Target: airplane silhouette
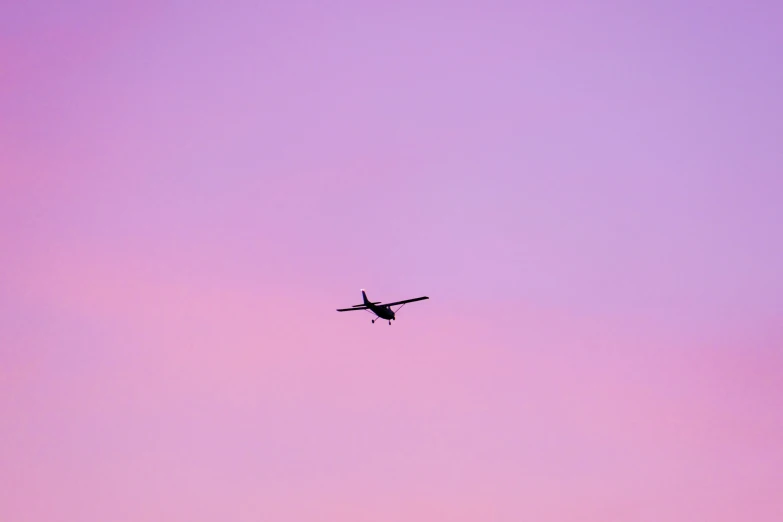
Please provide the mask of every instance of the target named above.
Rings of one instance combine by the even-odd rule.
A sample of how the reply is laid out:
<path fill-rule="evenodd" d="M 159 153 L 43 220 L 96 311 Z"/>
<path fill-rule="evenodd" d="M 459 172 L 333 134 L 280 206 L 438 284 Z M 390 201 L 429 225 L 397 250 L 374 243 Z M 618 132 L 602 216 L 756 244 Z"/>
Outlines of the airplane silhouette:
<path fill-rule="evenodd" d="M 337 309 L 338 312 L 342 312 L 360 310 L 367 310 L 378 316 L 371 320 L 373 324 L 379 318 L 388 320 L 390 326 L 392 320 L 396 320 L 396 314 L 405 304 L 418 301 L 429 299 L 427 296 L 420 297 L 389 303 L 381 304 L 381 302 L 370 302 L 367 297 L 364 289 L 362 289 L 363 304 L 357 305 L 353 305 L 351 308 Z M 397 310 L 392 310 L 392 306 L 401 305 Z"/>

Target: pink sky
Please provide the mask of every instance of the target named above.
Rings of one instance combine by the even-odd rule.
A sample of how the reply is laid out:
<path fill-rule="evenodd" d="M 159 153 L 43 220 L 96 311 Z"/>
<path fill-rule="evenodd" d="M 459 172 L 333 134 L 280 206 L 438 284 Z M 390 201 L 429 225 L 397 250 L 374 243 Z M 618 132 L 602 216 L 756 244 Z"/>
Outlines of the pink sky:
<path fill-rule="evenodd" d="M 12 522 L 151 521 L 557 521 L 778 522 L 783 519 L 783 72 L 783 9 L 774 2 L 543 3 L 480 2 L 155 2 L 37 2 L 3 4 L 0 15 L 0 520 Z M 360 287 L 375 301 L 429 295 L 431 300 L 404 307 L 394 325 L 371 324 L 368 314 L 337 314 L 334 309 L 360 302 Z"/>

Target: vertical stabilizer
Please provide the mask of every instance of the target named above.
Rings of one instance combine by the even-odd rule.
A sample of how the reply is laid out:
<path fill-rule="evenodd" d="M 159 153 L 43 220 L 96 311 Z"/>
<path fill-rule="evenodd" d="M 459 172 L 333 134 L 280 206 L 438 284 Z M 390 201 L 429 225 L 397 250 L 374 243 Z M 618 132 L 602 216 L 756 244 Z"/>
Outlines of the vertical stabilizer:
<path fill-rule="evenodd" d="M 370 303 L 367 297 L 364 289 L 361 290 L 362 294 L 363 302 L 365 306 L 369 305 Z"/>

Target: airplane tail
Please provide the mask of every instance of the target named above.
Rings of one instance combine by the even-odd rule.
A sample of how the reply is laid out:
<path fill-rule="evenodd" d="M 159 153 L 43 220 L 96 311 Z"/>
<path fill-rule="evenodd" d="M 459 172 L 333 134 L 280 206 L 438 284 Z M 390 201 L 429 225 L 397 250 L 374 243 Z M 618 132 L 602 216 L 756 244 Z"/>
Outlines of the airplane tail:
<path fill-rule="evenodd" d="M 376 305 L 381 303 L 380 301 L 376 302 L 370 302 L 367 297 L 364 289 L 362 289 L 362 294 L 363 300 L 362 304 L 353 305 L 352 307 L 354 308 L 363 307 L 367 307 L 370 305 Z"/>

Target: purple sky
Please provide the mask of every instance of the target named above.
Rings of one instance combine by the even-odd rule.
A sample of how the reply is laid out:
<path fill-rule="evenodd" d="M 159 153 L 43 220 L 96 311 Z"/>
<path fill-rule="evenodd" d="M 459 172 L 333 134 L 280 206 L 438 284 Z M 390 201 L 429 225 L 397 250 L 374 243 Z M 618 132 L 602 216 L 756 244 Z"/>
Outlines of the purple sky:
<path fill-rule="evenodd" d="M 783 133 L 783 6 L 772 2 L 567 3 L 455 2 L 158 2 L 38 1 L 0 6 L 0 520 L 4 521 L 432 521 L 778 521 L 783 519 Z M 360 302 L 360 287 L 375 301 L 429 295 L 432 300 L 406 306 L 393 326 L 333 310 Z"/>

